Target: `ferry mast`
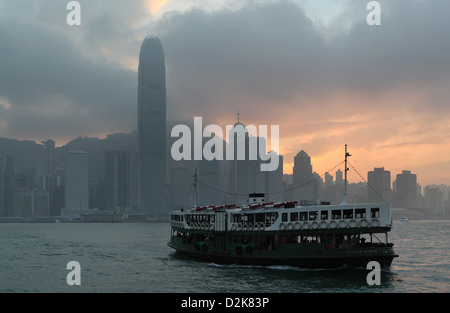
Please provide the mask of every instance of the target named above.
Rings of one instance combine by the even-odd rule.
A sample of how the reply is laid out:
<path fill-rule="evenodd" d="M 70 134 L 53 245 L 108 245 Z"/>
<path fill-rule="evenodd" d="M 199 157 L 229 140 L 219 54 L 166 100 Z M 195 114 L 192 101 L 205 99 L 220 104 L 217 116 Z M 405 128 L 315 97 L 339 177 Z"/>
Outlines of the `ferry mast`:
<path fill-rule="evenodd" d="M 347 143 L 345 146 L 345 167 L 344 184 L 344 191 L 342 205 L 346 205 L 347 203 L 348 190 L 348 186 L 347 173 L 349 169 L 347 165 L 347 158 L 351 156 L 351 154 L 347 152 Z"/>

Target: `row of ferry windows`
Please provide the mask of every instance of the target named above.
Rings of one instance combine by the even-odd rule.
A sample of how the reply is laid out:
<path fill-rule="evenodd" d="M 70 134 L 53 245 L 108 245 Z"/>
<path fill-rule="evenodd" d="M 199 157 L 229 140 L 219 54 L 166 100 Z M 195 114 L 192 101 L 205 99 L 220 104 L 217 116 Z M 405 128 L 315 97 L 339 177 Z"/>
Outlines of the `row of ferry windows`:
<path fill-rule="evenodd" d="M 282 213 L 282 222 L 287 222 L 289 217 L 289 221 L 293 222 L 296 221 L 314 221 L 319 219 L 319 212 L 320 214 L 320 220 L 328 220 L 330 211 L 326 210 L 319 211 L 310 211 L 300 212 Z M 360 209 L 351 209 L 335 210 L 331 210 L 331 219 L 358 219 L 367 218 L 366 209 L 362 208 Z M 370 208 L 370 218 L 379 218 L 380 214 L 380 208 Z"/>

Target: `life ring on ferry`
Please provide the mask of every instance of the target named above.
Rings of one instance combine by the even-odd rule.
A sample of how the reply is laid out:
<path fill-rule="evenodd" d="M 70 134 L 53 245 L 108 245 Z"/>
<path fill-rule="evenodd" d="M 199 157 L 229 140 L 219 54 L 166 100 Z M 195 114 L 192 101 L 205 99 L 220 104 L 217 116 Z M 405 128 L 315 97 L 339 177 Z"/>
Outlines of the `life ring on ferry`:
<path fill-rule="evenodd" d="M 260 224 L 259 222 L 259 230 L 262 231 L 265 229 L 265 224 L 261 222 Z"/>
<path fill-rule="evenodd" d="M 294 228 L 292 223 L 290 223 L 287 225 L 287 229 L 289 230 L 293 230 L 293 228 Z"/>
<path fill-rule="evenodd" d="M 329 227 L 332 228 L 336 228 L 338 225 L 336 221 L 332 221 L 329 223 Z"/>
<path fill-rule="evenodd" d="M 309 229 L 309 223 L 308 222 L 304 222 L 302 226 L 302 229 Z"/>
<path fill-rule="evenodd" d="M 212 223 L 211 223 L 209 228 L 210 230 L 214 230 L 215 226 L 214 228 L 215 225 Z"/>
<path fill-rule="evenodd" d="M 352 220 L 349 222 L 349 226 L 353 228 L 354 228 L 358 226 L 358 222 L 356 220 Z"/>
<path fill-rule="evenodd" d="M 237 230 L 240 231 L 243 229 L 243 224 L 242 223 L 238 223 L 237 226 Z"/>
<path fill-rule="evenodd" d="M 363 219 L 360 221 L 360 225 L 361 227 L 365 227 L 369 226 L 369 221 L 368 223 L 367 219 Z"/>
<path fill-rule="evenodd" d="M 279 227 L 280 230 L 284 231 L 286 229 L 286 225 L 283 223 L 281 223 Z"/>
<path fill-rule="evenodd" d="M 294 226 L 296 230 L 302 229 L 301 228 L 301 224 L 298 222 L 296 222 Z"/>
<path fill-rule="evenodd" d="M 339 227 L 342 228 L 346 228 L 347 226 L 347 222 L 343 220 L 342 219 L 339 223 Z"/>
<path fill-rule="evenodd" d="M 311 228 L 313 229 L 317 229 L 319 226 L 320 225 L 316 222 L 314 222 L 311 224 Z"/>
<path fill-rule="evenodd" d="M 378 219 L 372 219 L 371 223 L 370 223 L 372 227 L 377 227 L 381 224 L 380 223 Z"/>
<path fill-rule="evenodd" d="M 328 228 L 328 223 L 324 221 L 321 221 L 320 224 L 320 228 L 323 229 Z"/>
<path fill-rule="evenodd" d="M 248 229 L 249 231 L 253 231 L 254 229 L 254 227 L 253 223 L 249 223 L 248 225 Z"/>
<path fill-rule="evenodd" d="M 231 227 L 231 231 L 234 231 L 238 228 L 237 227 L 236 223 L 233 223 Z"/>

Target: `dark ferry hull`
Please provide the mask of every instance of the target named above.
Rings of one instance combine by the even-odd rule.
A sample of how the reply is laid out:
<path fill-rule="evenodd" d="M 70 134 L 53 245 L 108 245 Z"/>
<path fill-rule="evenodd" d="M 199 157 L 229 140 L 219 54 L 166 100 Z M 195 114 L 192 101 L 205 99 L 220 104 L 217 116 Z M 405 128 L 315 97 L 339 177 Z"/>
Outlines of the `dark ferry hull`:
<path fill-rule="evenodd" d="M 399 255 L 395 255 L 391 246 L 373 248 L 329 249 L 309 251 L 285 251 L 281 250 L 269 251 L 254 251 L 247 253 L 244 246 L 240 254 L 230 251 L 223 253 L 204 251 L 200 247 L 199 251 L 187 245 L 178 245 L 171 242 L 167 244 L 179 254 L 185 257 L 197 260 L 219 264 L 257 265 L 260 266 L 272 266 L 276 265 L 289 266 L 312 269 L 317 269 L 322 268 L 326 269 L 343 268 L 366 268 L 368 263 L 372 261 L 376 261 L 384 268 L 390 267 L 393 259 Z"/>

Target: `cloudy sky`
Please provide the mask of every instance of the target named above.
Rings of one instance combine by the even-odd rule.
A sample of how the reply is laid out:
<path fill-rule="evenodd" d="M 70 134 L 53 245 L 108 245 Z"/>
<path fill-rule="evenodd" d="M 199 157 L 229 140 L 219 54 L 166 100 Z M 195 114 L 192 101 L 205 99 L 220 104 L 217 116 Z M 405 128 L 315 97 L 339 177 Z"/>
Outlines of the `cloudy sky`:
<path fill-rule="evenodd" d="M 285 156 L 284 172 L 292 172 L 293 158 L 302 148 L 311 156 L 314 170 L 321 175 L 342 160 L 344 144 L 348 144 L 352 153 L 351 164 L 365 176 L 368 170 L 382 166 L 391 171 L 392 179 L 405 168 L 417 174 L 420 184 L 450 184 L 450 9 L 449 0 L 381 0 L 381 26 L 369 26 L 366 22 L 367 0 L 91 0 L 81 0 L 81 26 L 69 26 L 66 22 L 68 0 L 0 0 L 0 137 L 37 140 L 54 139 L 59 146 L 78 136 L 104 136 L 109 133 L 130 131 L 137 128 L 137 67 L 140 44 L 147 35 L 158 35 L 165 49 L 167 73 L 168 119 L 173 122 L 193 121 L 194 116 L 202 116 L 205 123 L 214 123 L 224 127 L 235 122 L 238 109 L 244 124 L 280 126 L 280 153 Z M 361 181 L 356 174 L 351 174 L 350 181 Z"/>

